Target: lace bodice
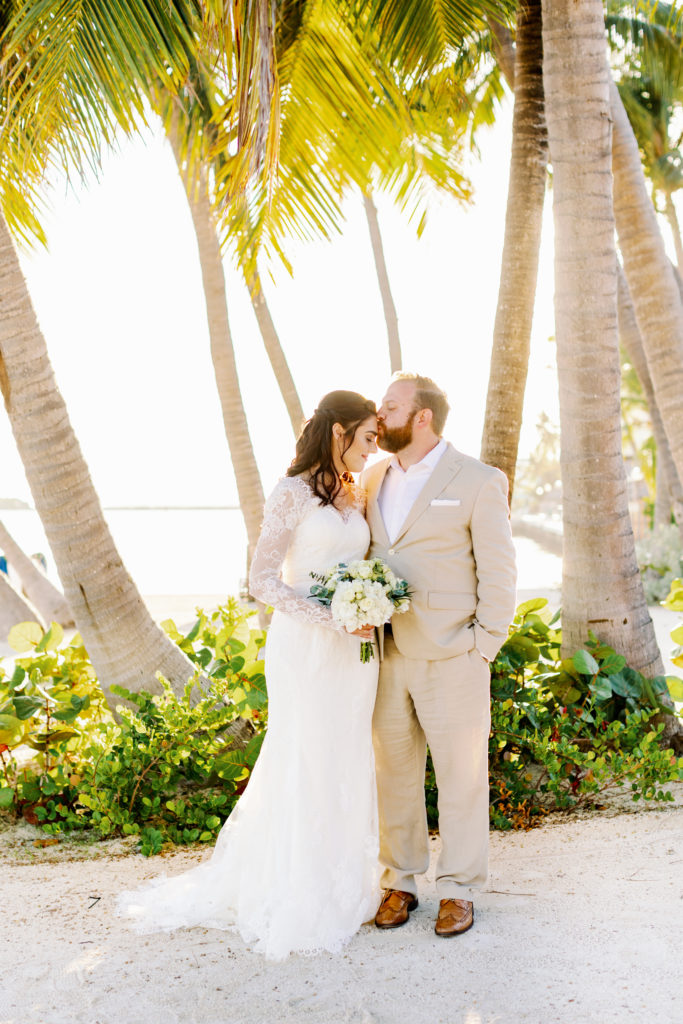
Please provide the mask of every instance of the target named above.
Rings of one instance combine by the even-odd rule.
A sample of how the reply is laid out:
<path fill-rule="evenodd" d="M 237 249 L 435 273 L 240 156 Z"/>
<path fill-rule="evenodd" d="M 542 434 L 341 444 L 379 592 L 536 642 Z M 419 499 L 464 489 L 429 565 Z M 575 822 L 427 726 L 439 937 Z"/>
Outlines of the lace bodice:
<path fill-rule="evenodd" d="M 364 558 L 369 547 L 370 533 L 365 518 L 365 492 L 354 486 L 353 503 L 342 512 L 330 505 L 323 506 L 307 482 L 300 477 L 281 478 L 266 502 L 262 529 L 253 558 L 249 579 L 250 593 L 259 600 L 303 621 L 318 623 L 343 632 L 344 628 L 333 620 L 330 610 L 307 596 L 313 583 L 310 572 L 323 573 L 338 562 Z"/>

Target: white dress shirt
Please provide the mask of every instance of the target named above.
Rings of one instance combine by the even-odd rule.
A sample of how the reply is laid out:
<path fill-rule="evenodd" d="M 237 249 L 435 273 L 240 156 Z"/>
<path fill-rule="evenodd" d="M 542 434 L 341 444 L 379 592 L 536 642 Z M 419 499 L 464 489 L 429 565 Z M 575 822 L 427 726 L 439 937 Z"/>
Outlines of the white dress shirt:
<path fill-rule="evenodd" d="M 448 447 L 442 438 L 433 449 L 425 455 L 421 461 L 403 470 L 395 454 L 384 476 L 378 499 L 379 506 L 390 543 L 396 539 L 405 520 L 416 499 L 431 475 L 436 465 Z"/>

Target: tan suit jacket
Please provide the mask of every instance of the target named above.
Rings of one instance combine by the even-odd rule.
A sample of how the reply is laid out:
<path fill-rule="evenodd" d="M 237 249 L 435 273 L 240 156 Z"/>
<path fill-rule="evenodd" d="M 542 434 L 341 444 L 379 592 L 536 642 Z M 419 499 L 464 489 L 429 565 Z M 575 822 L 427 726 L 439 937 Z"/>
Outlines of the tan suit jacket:
<path fill-rule="evenodd" d="M 475 648 L 492 661 L 505 639 L 515 610 L 515 556 L 510 529 L 506 476 L 500 471 L 461 453 L 449 444 L 406 517 L 397 537 L 390 543 L 377 499 L 391 457 L 364 470 L 360 482 L 368 493 L 367 516 L 371 532 L 370 557 L 382 557 L 400 577 L 407 579 L 413 592 L 410 610 L 391 619 L 396 649 L 407 658 L 437 660 L 451 658 Z"/>

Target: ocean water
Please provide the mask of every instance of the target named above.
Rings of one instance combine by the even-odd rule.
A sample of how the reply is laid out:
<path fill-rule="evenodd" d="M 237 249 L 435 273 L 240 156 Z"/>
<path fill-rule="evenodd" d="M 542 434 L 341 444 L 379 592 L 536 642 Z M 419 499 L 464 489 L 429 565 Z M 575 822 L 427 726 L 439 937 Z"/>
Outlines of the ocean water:
<path fill-rule="evenodd" d="M 241 514 L 237 509 L 153 509 L 108 509 L 105 514 L 120 555 L 142 594 L 149 595 L 180 594 L 236 594 L 245 575 L 247 539 Z M 540 548 L 534 541 L 526 538 L 516 538 L 519 590 L 548 589 L 558 586 L 561 578 L 561 559 Z M 0 510 L 0 517 L 11 534 L 27 553 L 41 552 L 47 557 L 47 574 L 58 584 L 59 580 L 47 540 L 37 513 L 32 510 Z"/>
<path fill-rule="evenodd" d="M 123 561 L 142 594 L 237 594 L 241 579 L 245 576 L 247 541 L 242 518 L 238 509 L 114 509 L 104 513 Z M 7 529 L 24 551 L 30 554 L 41 552 L 47 557 L 47 573 L 54 582 L 60 584 L 56 569 L 38 514 L 32 510 L 0 510 L 0 517 Z"/>

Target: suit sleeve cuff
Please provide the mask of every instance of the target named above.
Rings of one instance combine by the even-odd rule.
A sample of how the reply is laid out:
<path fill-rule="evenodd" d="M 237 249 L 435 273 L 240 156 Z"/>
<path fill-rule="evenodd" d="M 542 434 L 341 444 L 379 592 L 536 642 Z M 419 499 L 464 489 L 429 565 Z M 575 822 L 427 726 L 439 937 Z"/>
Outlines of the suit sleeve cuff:
<path fill-rule="evenodd" d="M 490 662 L 494 660 L 503 642 L 504 639 L 493 636 L 484 629 L 480 624 L 475 622 L 474 627 L 474 646 L 484 658 Z"/>

